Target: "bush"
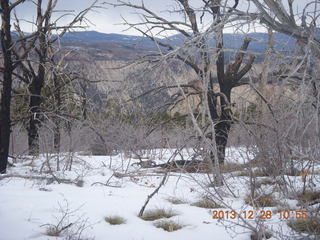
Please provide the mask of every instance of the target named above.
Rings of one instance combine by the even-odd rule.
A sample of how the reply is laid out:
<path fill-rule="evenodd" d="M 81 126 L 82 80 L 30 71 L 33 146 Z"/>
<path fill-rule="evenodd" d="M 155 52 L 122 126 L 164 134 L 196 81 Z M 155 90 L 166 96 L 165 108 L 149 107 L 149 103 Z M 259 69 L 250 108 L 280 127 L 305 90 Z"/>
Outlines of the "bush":
<path fill-rule="evenodd" d="M 194 206 L 202 208 L 213 209 L 218 208 L 222 208 L 222 206 L 221 206 L 212 200 L 205 197 L 205 198 L 202 199 L 198 201 L 191 204 L 191 206 Z"/>
<path fill-rule="evenodd" d="M 252 199 L 253 198 L 249 195 L 247 195 L 245 199 L 245 203 L 254 207 L 273 207 L 279 205 L 279 203 L 273 198 L 271 194 L 264 194 Z"/>
<path fill-rule="evenodd" d="M 171 197 L 167 198 L 167 201 L 171 203 L 176 205 L 181 204 L 187 204 L 188 202 L 186 200 L 174 197 Z"/>
<path fill-rule="evenodd" d="M 168 232 L 171 232 L 176 231 L 184 227 L 180 224 L 171 220 L 163 220 L 161 221 L 155 222 L 154 225 L 155 226 L 158 228 L 162 228 L 164 230 Z"/>
<path fill-rule="evenodd" d="M 59 237 L 61 233 L 61 231 L 54 226 L 48 226 L 48 228 L 46 230 L 46 235 L 52 237 Z"/>
<path fill-rule="evenodd" d="M 270 239 L 272 237 L 272 233 L 268 232 L 264 232 L 263 236 L 262 238 L 257 235 L 257 233 L 252 233 L 251 236 L 250 235 L 251 240 L 255 240 Z"/>
<path fill-rule="evenodd" d="M 313 192 L 311 191 L 307 191 L 302 194 L 302 193 L 298 195 L 298 200 L 302 201 L 303 202 L 310 202 L 320 199 L 320 192 L 318 191 Z"/>
<path fill-rule="evenodd" d="M 171 210 L 160 209 L 156 209 L 154 210 L 150 210 L 145 212 L 141 218 L 142 219 L 146 221 L 152 221 L 163 218 L 169 218 L 177 215 L 177 213 L 176 213 Z"/>
<path fill-rule="evenodd" d="M 228 173 L 238 171 L 244 171 L 242 170 L 246 167 L 242 164 L 234 163 L 225 163 L 225 164 L 221 166 L 221 171 L 224 173 Z"/>
<path fill-rule="evenodd" d="M 318 217 L 311 217 L 306 219 L 292 220 L 288 221 L 287 223 L 289 227 L 298 232 L 313 234 L 320 234 L 320 218 Z"/>
<path fill-rule="evenodd" d="M 109 223 L 111 225 L 118 225 L 125 224 L 126 222 L 126 220 L 120 216 L 108 216 L 110 217 L 105 217 L 105 221 Z"/>

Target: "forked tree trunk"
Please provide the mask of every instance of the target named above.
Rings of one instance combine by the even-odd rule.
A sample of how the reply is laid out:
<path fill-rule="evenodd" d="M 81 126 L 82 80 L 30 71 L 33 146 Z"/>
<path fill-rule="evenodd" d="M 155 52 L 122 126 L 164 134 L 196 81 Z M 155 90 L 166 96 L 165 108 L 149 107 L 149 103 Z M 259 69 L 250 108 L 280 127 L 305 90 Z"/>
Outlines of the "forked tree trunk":
<path fill-rule="evenodd" d="M 217 109 L 217 104 L 216 99 L 214 96 L 214 94 L 211 89 L 209 89 L 208 94 L 208 99 L 210 114 L 212 119 L 216 121 L 215 128 L 215 140 L 217 149 L 217 153 L 219 164 L 224 164 L 225 154 L 225 152 L 227 144 L 231 126 L 231 119 L 229 107 L 226 102 L 223 98 L 219 98 L 221 99 L 221 114 L 222 115 L 218 116 Z M 221 93 L 225 95 L 227 99 L 229 103 L 231 99 L 231 88 L 229 87 L 224 88 L 220 87 L 221 89 Z M 213 165 L 215 160 L 214 158 L 213 158 L 212 157 Z M 210 156 L 214 156 L 213 154 Z"/>
<path fill-rule="evenodd" d="M 3 77 L 3 81 L 1 94 L 0 117 L 0 174 L 6 173 L 6 169 L 8 160 L 9 149 L 11 129 L 11 114 L 10 109 L 11 105 L 12 79 L 12 75 L 13 71 L 11 46 L 12 44 L 11 34 L 10 19 L 10 15 L 9 0 L 1 0 L 1 11 L 2 9 L 1 17 L 2 21 L 1 32 L 1 42 L 3 57 L 4 64 Z"/>

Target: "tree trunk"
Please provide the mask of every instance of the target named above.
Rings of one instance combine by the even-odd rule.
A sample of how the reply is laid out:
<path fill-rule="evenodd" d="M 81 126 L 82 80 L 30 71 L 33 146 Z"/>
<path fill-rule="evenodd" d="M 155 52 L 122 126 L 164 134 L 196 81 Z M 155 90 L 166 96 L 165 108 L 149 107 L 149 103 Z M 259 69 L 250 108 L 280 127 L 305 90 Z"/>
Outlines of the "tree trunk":
<path fill-rule="evenodd" d="M 81 108 L 83 109 L 81 109 L 83 120 L 87 120 L 87 93 L 88 85 L 86 81 L 87 80 L 82 80 L 84 81 L 80 81 L 81 95 Z"/>
<path fill-rule="evenodd" d="M 59 117 L 59 115 L 62 103 L 61 96 L 61 88 L 60 77 L 58 76 L 54 73 L 53 77 L 54 82 L 55 94 L 54 92 L 55 109 L 56 115 L 54 119 L 55 126 L 54 133 L 54 151 L 57 153 L 61 152 L 60 151 L 60 146 L 61 136 L 60 129 L 61 125 Z"/>
<path fill-rule="evenodd" d="M 54 132 L 54 150 L 57 154 L 58 153 L 60 152 L 60 143 L 61 139 L 60 128 L 60 122 L 57 120 L 56 119 L 55 124 L 56 126 Z"/>
<path fill-rule="evenodd" d="M 39 153 L 39 134 L 38 130 L 40 125 L 40 115 L 39 115 L 41 111 L 40 106 L 42 102 L 41 91 L 44 85 L 45 79 L 45 74 L 46 72 L 45 67 L 46 61 L 47 56 L 46 34 L 45 32 L 41 32 L 39 38 L 39 59 L 37 76 L 33 78 L 29 88 L 30 98 L 29 106 L 29 110 L 31 114 L 29 122 L 28 134 L 28 138 L 29 154 L 34 155 Z"/>
<path fill-rule="evenodd" d="M 220 164 L 224 164 L 226 146 L 228 141 L 228 137 L 230 132 L 231 124 L 230 107 L 223 97 L 220 97 L 221 107 L 221 116 L 219 121 L 215 126 L 215 130 L 216 136 L 215 134 L 217 148 L 218 158 L 218 160 Z M 229 86 L 226 79 L 224 83 L 224 84 L 228 86 L 220 86 L 220 92 L 224 94 L 230 104 L 231 98 L 231 86 Z"/>
<path fill-rule="evenodd" d="M 29 153 L 30 155 L 34 155 L 39 153 L 39 134 L 38 130 L 40 122 L 40 115 L 39 117 L 40 110 L 41 98 L 40 93 L 41 95 L 41 88 L 37 80 L 33 80 L 29 88 L 30 98 L 29 107 L 30 115 L 28 131 L 28 139 Z"/>
<path fill-rule="evenodd" d="M 54 120 L 55 127 L 54 128 L 54 151 L 55 153 L 59 153 L 60 152 L 60 148 L 61 144 L 60 145 L 61 140 L 60 125 L 60 121 L 57 116 Z"/>
<path fill-rule="evenodd" d="M 218 160 L 220 164 L 224 164 L 225 156 L 225 152 L 229 134 L 231 126 L 230 120 L 221 120 L 220 122 L 215 125 L 215 130 L 216 134 L 215 139 L 216 137 L 217 150 L 218 156 Z"/>
<path fill-rule="evenodd" d="M 210 79 L 208 94 L 208 101 L 210 114 L 213 121 L 216 122 L 215 127 L 215 138 L 217 150 L 217 153 L 219 164 L 224 164 L 225 154 L 226 147 L 231 126 L 231 117 L 230 113 L 229 104 L 231 100 L 231 92 L 232 86 L 228 80 L 229 79 L 225 79 L 220 85 L 220 91 L 226 98 L 220 96 L 220 101 L 221 115 L 219 116 L 217 112 L 217 101 L 212 88 L 213 81 L 211 76 Z M 211 154 L 213 165 L 215 160 L 213 157 L 213 154 Z"/>
<path fill-rule="evenodd" d="M 54 152 L 57 153 L 56 157 L 56 161 L 57 171 L 60 171 L 60 157 L 59 157 L 61 142 L 61 136 L 60 129 L 61 125 L 59 117 L 59 115 L 61 107 L 61 96 L 60 79 L 55 73 L 53 76 L 55 91 L 54 98 L 55 104 L 54 102 L 55 108 L 55 113 L 56 115 L 53 120 L 55 125 L 54 130 Z"/>
<path fill-rule="evenodd" d="M 11 129 L 11 114 L 10 110 L 11 104 L 12 80 L 13 65 L 12 64 L 12 54 L 11 49 L 12 45 L 11 32 L 10 19 L 10 15 L 9 0 L 1 0 L 1 11 L 2 9 L 1 17 L 2 21 L 1 32 L 1 43 L 3 55 L 4 64 L 3 79 L 3 84 L 1 94 L 0 117 L 0 174 L 6 173 L 6 169 L 8 160 L 9 149 Z"/>

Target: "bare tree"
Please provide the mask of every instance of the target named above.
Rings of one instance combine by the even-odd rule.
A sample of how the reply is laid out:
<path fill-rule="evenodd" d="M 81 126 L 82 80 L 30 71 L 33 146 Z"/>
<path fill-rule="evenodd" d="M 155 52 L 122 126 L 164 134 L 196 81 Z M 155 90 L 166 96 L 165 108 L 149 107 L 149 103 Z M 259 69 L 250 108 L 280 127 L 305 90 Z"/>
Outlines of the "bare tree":
<path fill-rule="evenodd" d="M 259 13 L 256 15 L 252 14 L 252 16 L 257 17 L 263 25 L 267 26 L 275 31 L 283 33 L 296 38 L 301 41 L 306 42 L 312 39 L 316 44 L 320 44 L 320 40 L 314 37 L 315 32 L 318 21 L 319 15 L 317 10 L 319 3 L 316 1 L 306 1 L 306 3 L 299 7 L 298 4 L 299 1 L 289 0 L 274 1 L 272 0 L 251 0 L 255 5 L 258 9 Z M 295 13 L 296 9 L 300 10 L 300 12 Z"/>
<path fill-rule="evenodd" d="M 57 90 L 55 94 L 56 100 L 59 101 L 59 91 L 61 88 L 58 81 L 57 74 L 57 70 L 60 67 L 52 68 L 51 66 L 59 63 L 55 63 L 58 53 L 60 53 L 58 46 L 54 45 L 57 40 L 63 37 L 66 32 L 76 28 L 83 28 L 82 21 L 86 22 L 86 18 L 85 16 L 92 8 L 96 7 L 97 0 L 95 1 L 86 9 L 75 15 L 71 22 L 65 25 L 60 26 L 58 22 L 60 19 L 66 15 L 65 13 L 57 19 L 52 19 L 52 14 L 55 10 L 58 0 L 50 0 L 47 2 L 45 10 L 43 10 L 43 0 L 38 0 L 35 4 L 37 11 L 37 16 L 35 24 L 37 29 L 36 32 L 38 36 L 38 43 L 35 47 L 35 57 L 30 57 L 20 64 L 22 71 L 25 76 L 24 81 L 28 86 L 28 90 L 30 95 L 29 108 L 29 114 L 28 139 L 29 150 L 30 154 L 37 154 L 39 151 L 39 136 L 38 129 L 41 123 L 41 104 L 43 101 L 42 90 L 46 83 L 46 80 L 51 73 L 50 69 L 54 69 L 53 74 L 53 76 Z M 21 36 L 25 35 L 18 25 L 16 29 Z M 19 21 L 16 17 L 16 22 L 20 22 Z M 58 139 L 58 133 L 55 138 Z"/>
<path fill-rule="evenodd" d="M 316 71 L 318 62 L 320 58 L 320 41 L 318 27 L 319 29 L 319 15 L 318 11 L 319 5 L 319 1 L 307 1 L 304 3 L 292 0 L 283 1 L 259 0 L 250 0 L 254 3 L 258 10 L 258 15 L 253 14 L 254 18 L 258 18 L 263 25 L 277 32 L 283 33 L 296 39 L 298 47 L 302 48 L 302 55 L 298 61 L 295 58 L 290 68 L 295 66 L 297 70 L 293 71 L 288 69 L 281 77 L 287 79 L 291 78 L 291 79 L 295 78 L 295 82 L 299 84 L 304 83 L 304 79 L 310 82 L 311 92 L 311 96 L 317 99 L 319 95 L 319 79 Z"/>
<path fill-rule="evenodd" d="M 214 133 L 212 133 L 210 138 L 215 140 L 217 148 L 217 161 L 222 164 L 224 163 L 225 151 L 231 126 L 233 122 L 231 110 L 231 92 L 234 87 L 246 84 L 242 79 L 251 68 L 255 58 L 253 55 L 247 61 L 243 61 L 251 39 L 245 39 L 240 50 L 235 57 L 235 61 L 226 66 L 225 59 L 225 53 L 223 39 L 223 30 L 226 24 L 231 24 L 239 16 L 237 8 L 239 1 L 234 1 L 230 7 L 227 1 L 213 0 L 203 1 L 201 7 L 192 7 L 190 1 L 186 0 L 177 0 L 178 8 L 168 12 L 178 14 L 177 19 L 173 20 L 162 16 L 148 8 L 143 4 L 137 5 L 130 1 L 124 1 L 120 0 L 110 4 L 116 7 L 128 7 L 136 10 L 140 13 L 142 21 L 135 23 L 131 23 L 125 20 L 125 24 L 139 32 L 154 41 L 159 48 L 160 52 L 156 57 L 154 55 L 146 60 L 152 63 L 165 61 L 163 59 L 170 60 L 177 59 L 184 63 L 197 74 L 204 87 L 200 93 L 203 94 L 204 103 L 209 109 L 208 114 L 209 118 L 213 125 Z M 156 37 L 172 33 L 180 34 L 185 39 L 183 47 L 176 47 L 168 41 L 163 40 Z M 213 51 L 210 43 L 211 38 L 215 38 L 215 47 Z M 219 91 L 214 90 L 213 84 L 218 81 Z M 178 84 L 177 88 L 188 87 Z M 204 24 L 203 19 L 210 19 Z M 203 31 L 204 25 L 208 26 Z M 213 153 L 212 160 L 214 161 Z M 216 73 L 214 70 L 215 65 Z"/>
<path fill-rule="evenodd" d="M 5 173 L 8 159 L 10 137 L 11 131 L 11 108 L 12 88 L 14 71 L 16 68 L 19 61 L 24 58 L 32 48 L 35 42 L 35 35 L 33 34 L 19 38 L 13 41 L 11 34 L 11 24 L 12 12 L 16 7 L 24 2 L 24 0 L 18 0 L 11 3 L 9 0 L 1 1 L 1 7 L 0 11 L 1 17 L 1 34 L 0 32 L 3 61 L 3 67 L 0 68 L 3 75 L 1 94 L 1 98 L 0 100 L 1 104 L 0 111 L 0 173 Z M 15 54 L 17 47 L 21 41 L 28 42 L 28 46 L 23 53 L 19 53 Z"/>

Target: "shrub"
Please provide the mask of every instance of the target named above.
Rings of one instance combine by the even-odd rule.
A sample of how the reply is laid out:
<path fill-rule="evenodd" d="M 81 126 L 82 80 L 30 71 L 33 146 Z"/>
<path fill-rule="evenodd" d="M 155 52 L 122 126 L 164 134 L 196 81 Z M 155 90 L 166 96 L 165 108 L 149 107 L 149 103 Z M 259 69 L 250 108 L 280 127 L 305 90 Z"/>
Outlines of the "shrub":
<path fill-rule="evenodd" d="M 244 171 L 242 170 L 246 167 L 242 164 L 234 163 L 225 163 L 225 164 L 221 166 L 221 171 L 224 173 L 228 173 L 238 171 Z"/>
<path fill-rule="evenodd" d="M 291 220 L 287 222 L 288 226 L 294 230 L 298 232 L 313 234 L 320 234 L 320 218 L 318 217 L 310 217 L 310 218 L 295 220 Z"/>
<path fill-rule="evenodd" d="M 257 235 L 257 233 L 252 233 L 250 237 L 252 239 L 250 240 L 255 240 L 270 239 L 272 237 L 272 233 L 268 232 L 264 232 L 262 238 Z"/>
<path fill-rule="evenodd" d="M 194 206 L 202 208 L 213 209 L 218 208 L 222 208 L 222 206 L 221 206 L 212 200 L 208 198 L 206 198 L 206 197 L 198 201 L 191 204 L 191 206 Z"/>
<path fill-rule="evenodd" d="M 302 194 L 302 193 L 298 195 L 298 199 L 303 202 L 309 202 L 314 201 L 318 199 L 320 199 L 320 191 L 314 191 L 316 192 L 311 191 L 307 191 Z"/>
<path fill-rule="evenodd" d="M 168 232 L 171 232 L 176 231 L 184 227 L 180 224 L 174 221 L 170 220 L 163 220 L 161 221 L 156 222 L 155 221 L 154 226 L 158 228 L 162 228 L 164 230 Z"/>
<path fill-rule="evenodd" d="M 175 205 L 182 204 L 187 204 L 188 202 L 186 200 L 174 197 L 170 197 L 166 199 L 168 200 L 167 201 L 173 204 L 177 204 Z"/>
<path fill-rule="evenodd" d="M 108 216 L 110 217 L 105 217 L 105 221 L 112 225 L 118 225 L 125 224 L 126 222 L 126 220 L 120 216 Z"/>
<path fill-rule="evenodd" d="M 264 194 L 252 199 L 253 198 L 249 195 L 247 195 L 245 199 L 245 203 L 255 207 L 273 207 L 279 205 L 279 203 L 273 198 L 271 194 Z"/>
<path fill-rule="evenodd" d="M 156 209 L 154 210 L 150 210 L 145 212 L 141 218 L 142 219 L 146 221 L 152 221 L 163 218 L 169 218 L 177 215 L 178 214 L 172 211 L 173 210 L 160 209 Z"/>
<path fill-rule="evenodd" d="M 52 237 L 59 237 L 61 233 L 61 231 L 54 226 L 48 226 L 48 228 L 46 230 L 46 235 Z"/>

